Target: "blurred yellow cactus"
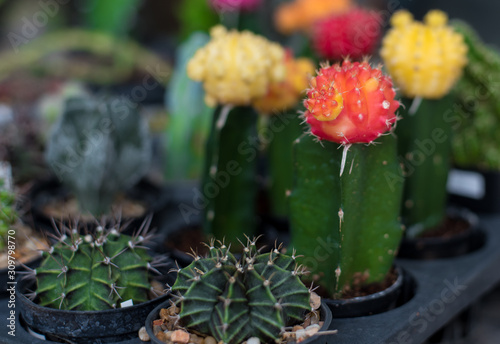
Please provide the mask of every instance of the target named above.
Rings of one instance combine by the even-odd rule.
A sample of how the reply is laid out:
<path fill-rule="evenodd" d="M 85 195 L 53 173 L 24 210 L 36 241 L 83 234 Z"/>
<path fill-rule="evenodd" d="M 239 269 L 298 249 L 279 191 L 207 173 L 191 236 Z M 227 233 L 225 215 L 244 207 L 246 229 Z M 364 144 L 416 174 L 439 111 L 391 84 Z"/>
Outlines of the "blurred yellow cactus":
<path fill-rule="evenodd" d="M 282 47 L 248 31 L 239 32 L 235 30 L 228 31 L 222 26 L 218 25 L 211 30 L 211 41 L 205 46 L 197 51 L 192 59 L 188 62 L 187 69 L 188 76 L 194 80 L 203 82 L 206 94 L 205 101 L 210 107 L 217 104 L 248 105 L 256 98 L 263 96 L 267 93 L 270 83 L 280 81 L 285 78 L 285 68 L 283 61 L 285 52 Z"/>
<path fill-rule="evenodd" d="M 419 97 L 431 99 L 438 99 L 447 94 L 461 75 L 463 67 L 467 64 L 467 47 L 464 43 L 462 36 L 447 25 L 447 16 L 444 12 L 437 10 L 429 11 L 424 18 L 424 23 L 414 21 L 412 16 L 408 11 L 402 10 L 395 13 L 391 19 L 392 27 L 383 39 L 381 54 L 387 69 L 403 95 L 410 97 Z"/>
<path fill-rule="evenodd" d="M 253 103 L 254 107 L 261 113 L 270 114 L 277 111 L 281 111 L 289 109 L 296 105 L 305 93 L 305 90 L 308 86 L 309 80 L 315 70 L 313 62 L 306 58 L 294 59 L 291 53 L 287 53 L 284 61 L 284 65 L 286 69 L 286 77 L 283 81 L 271 83 L 267 94 L 262 97 L 256 99 Z"/>

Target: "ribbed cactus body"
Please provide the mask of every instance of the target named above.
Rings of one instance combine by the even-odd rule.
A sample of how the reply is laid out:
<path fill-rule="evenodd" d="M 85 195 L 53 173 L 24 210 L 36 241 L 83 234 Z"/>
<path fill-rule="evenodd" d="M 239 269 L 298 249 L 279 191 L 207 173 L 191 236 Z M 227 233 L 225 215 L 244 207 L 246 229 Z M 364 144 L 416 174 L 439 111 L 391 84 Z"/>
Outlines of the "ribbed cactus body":
<path fill-rule="evenodd" d="M 392 266 L 403 232 L 399 219 L 402 190 L 403 185 L 401 168 L 397 160 L 395 139 L 390 136 L 380 138 L 377 145 L 371 146 L 357 144 L 350 147 L 348 152 L 344 172 L 340 175 L 343 151 L 338 143 L 323 141 L 319 144 L 311 135 L 304 135 L 294 144 L 294 184 L 290 198 L 291 231 L 292 235 L 291 246 L 299 250 L 306 257 L 303 262 L 311 273 L 312 278 L 329 291 L 333 297 L 341 297 L 343 291 L 352 287 L 370 283 L 383 281 Z"/>
<path fill-rule="evenodd" d="M 138 246 L 144 240 L 141 236 L 133 237 L 122 234 L 115 230 L 98 230 L 94 236 L 90 235 L 81 236 L 77 231 L 68 231 L 49 251 L 43 253 L 43 261 L 36 271 L 37 287 L 36 291 L 40 305 L 67 310 L 101 310 L 119 307 L 119 303 L 130 299 L 136 304 L 147 301 L 150 288 L 149 273 L 151 258 L 147 253 L 146 248 Z"/>
<path fill-rule="evenodd" d="M 203 219 L 204 229 L 207 234 L 222 238 L 231 243 L 238 244 L 237 238 L 244 234 L 252 235 L 256 232 L 255 209 L 255 202 L 257 191 L 256 175 L 258 142 L 257 125 L 257 113 L 250 107 L 238 107 L 220 106 L 215 110 L 210 135 L 207 142 L 206 159 L 201 189 L 204 198 Z"/>
<path fill-rule="evenodd" d="M 308 98 L 304 101 L 304 105 L 308 111 L 305 114 L 306 121 L 310 125 L 312 134 L 318 138 L 344 144 L 355 143 L 370 143 L 391 129 L 397 119 L 395 112 L 399 105 L 398 101 L 394 100 L 395 92 L 392 86 L 392 82 L 387 76 L 383 75 L 380 69 L 373 68 L 366 62 L 351 62 L 346 60 L 341 65 L 325 66 L 318 71 L 318 75 L 311 79 L 311 86 L 307 94 Z"/>
<path fill-rule="evenodd" d="M 453 106 L 453 97 L 449 95 L 438 100 L 426 99 L 421 102 L 416 112 L 411 115 L 405 115 L 404 120 L 399 123 L 396 129 L 396 134 L 398 138 L 398 153 L 400 161 L 404 165 L 405 174 L 404 191 L 402 209 L 402 221 L 409 229 L 405 235 L 414 237 L 439 225 L 444 218 L 445 214 L 447 196 L 446 185 L 450 166 L 451 152 L 452 123 L 446 114 Z M 402 98 L 402 102 L 406 111 L 412 107 L 413 99 Z"/>
<path fill-rule="evenodd" d="M 151 142 L 149 137 L 147 123 L 134 107 L 134 105 L 117 98 L 112 98 L 100 101 L 90 98 L 73 98 L 66 101 L 64 114 L 54 128 L 51 134 L 46 153 L 47 162 L 60 180 L 69 187 L 78 200 L 81 207 L 96 216 L 107 213 L 117 194 L 131 187 L 143 177 L 148 170 L 151 159 Z"/>
<path fill-rule="evenodd" d="M 376 11 L 371 11 L 360 8 L 354 8 L 349 11 L 331 16 L 316 22 L 313 27 L 311 36 L 315 50 L 322 57 L 327 59 L 339 61 L 347 57 L 357 60 L 372 54 L 380 38 L 382 19 Z"/>
<path fill-rule="evenodd" d="M 462 34 L 468 47 L 468 55 L 469 63 L 464 69 L 464 75 L 457 84 L 454 110 L 452 120 L 454 134 L 452 142 L 454 164 L 466 168 L 474 167 L 485 170 L 500 170 L 500 147 L 499 140 L 500 134 L 498 124 L 500 120 L 500 90 L 497 86 L 497 82 L 500 78 L 500 55 L 496 49 L 485 45 L 471 27 L 464 22 L 457 21 L 452 24 L 456 31 Z"/>
<path fill-rule="evenodd" d="M 308 289 L 303 285 L 298 276 L 302 271 L 296 266 L 295 257 L 290 257 L 282 254 L 276 249 L 269 253 L 259 254 L 253 241 L 245 248 L 240 260 L 234 257 L 226 246 L 210 247 L 210 256 L 206 258 L 198 258 L 189 266 L 180 270 L 172 290 L 180 294 L 181 311 L 180 316 L 184 326 L 214 336 L 217 341 L 230 344 L 242 342 L 250 337 L 256 336 L 263 340 L 277 340 L 284 327 L 302 319 L 306 311 L 310 309 Z"/>
<path fill-rule="evenodd" d="M 8 232 L 18 221 L 18 215 L 15 208 L 15 194 L 11 191 L 4 188 L 4 180 L 0 178 L 0 250 L 4 249 L 8 240 L 7 241 L 7 236 Z"/>
<path fill-rule="evenodd" d="M 410 13 L 404 10 L 395 13 L 391 19 L 392 28 L 388 32 L 384 38 L 380 54 L 384 61 L 386 68 L 403 95 L 410 98 L 418 96 L 425 98 L 436 99 L 446 95 L 461 75 L 463 66 L 467 63 L 466 53 L 467 48 L 461 35 L 455 32 L 447 23 L 447 15 L 439 10 L 434 10 L 427 13 L 424 19 L 424 23 L 414 21 Z"/>

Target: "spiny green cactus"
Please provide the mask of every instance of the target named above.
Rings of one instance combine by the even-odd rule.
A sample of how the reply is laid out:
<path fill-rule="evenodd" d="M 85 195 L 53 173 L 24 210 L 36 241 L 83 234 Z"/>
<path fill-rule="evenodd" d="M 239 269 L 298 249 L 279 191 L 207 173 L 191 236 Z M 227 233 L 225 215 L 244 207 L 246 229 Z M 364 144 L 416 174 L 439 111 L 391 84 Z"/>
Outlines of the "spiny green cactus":
<path fill-rule="evenodd" d="M 310 133 L 302 135 L 294 144 L 294 184 L 290 197 L 291 245 L 307 257 L 303 262 L 311 272 L 314 280 L 325 288 L 334 297 L 342 297 L 342 292 L 352 287 L 361 287 L 366 284 L 384 281 L 393 263 L 403 231 L 399 219 L 402 188 L 402 172 L 396 156 L 396 141 L 392 133 L 395 123 L 399 119 L 395 113 L 399 106 L 390 78 L 382 74 L 380 69 L 371 67 L 367 62 L 358 63 L 347 60 L 340 64 L 322 66 L 311 81 L 304 104 L 308 110 L 303 114 L 310 127 Z"/>
<path fill-rule="evenodd" d="M 0 178 L 0 251 L 4 249 L 7 241 L 7 234 L 10 229 L 18 222 L 18 215 L 15 208 L 15 195 L 12 191 L 7 190 L 3 187 L 4 183 L 4 180 Z"/>
<path fill-rule="evenodd" d="M 58 242 L 43 253 L 43 260 L 40 266 L 34 270 L 37 283 L 36 295 L 40 305 L 59 309 L 88 311 L 109 309 L 119 307 L 119 303 L 131 299 L 135 304 L 147 301 L 149 292 L 151 288 L 150 280 L 151 276 L 150 271 L 157 271 L 153 266 L 152 259 L 147 252 L 147 248 L 141 246 L 150 236 L 146 233 L 147 221 L 135 235 L 131 236 L 120 233 L 120 229 L 112 227 L 108 229 L 99 226 L 94 234 L 80 235 L 78 229 L 63 228 Z"/>
<path fill-rule="evenodd" d="M 235 244 L 240 236 L 244 233 L 254 235 L 256 229 L 255 216 L 255 203 L 257 188 L 255 177 L 257 165 L 257 143 L 258 139 L 257 130 L 257 114 L 253 108 L 240 106 L 232 108 L 228 106 L 219 106 L 215 111 L 210 135 L 207 144 L 206 159 L 202 184 L 202 191 L 205 198 L 206 206 L 204 210 L 204 226 L 205 232 L 219 238 L 224 238 L 228 242 Z"/>
<path fill-rule="evenodd" d="M 300 282 L 299 275 L 304 272 L 301 266 L 297 266 L 295 255 L 289 256 L 279 253 L 279 247 L 268 253 L 260 254 L 256 247 L 256 240 L 249 240 L 240 259 L 236 259 L 230 252 L 230 248 L 221 243 L 219 247 L 215 247 L 213 241 L 209 246 L 210 256 L 206 258 L 197 257 L 188 267 L 179 270 L 177 279 L 171 290 L 180 294 L 181 309 L 180 318 L 185 326 L 213 336 L 217 341 L 229 344 L 240 343 L 252 336 L 256 336 L 263 340 L 277 340 L 284 327 L 302 319 L 306 311 L 310 310 L 308 289 Z"/>
<path fill-rule="evenodd" d="M 99 101 L 91 98 L 72 98 L 67 100 L 64 113 L 52 131 L 46 154 L 46 160 L 59 179 L 70 188 L 77 198 L 81 207 L 96 216 L 107 213 L 117 194 L 131 187 L 143 177 L 148 170 L 151 158 L 151 143 L 146 122 L 131 104 L 122 99 L 111 98 Z"/>
<path fill-rule="evenodd" d="M 456 105 L 449 117 L 455 131 L 452 142 L 453 154 L 453 159 L 456 165 L 466 168 L 473 167 L 486 170 L 500 170 L 500 147 L 499 138 L 500 134 L 498 124 L 500 120 L 500 90 L 497 86 L 500 79 L 500 53 L 496 48 L 486 46 L 477 34 L 467 23 L 459 21 L 453 21 L 453 28 L 463 35 L 465 42 L 468 47 L 468 55 L 469 63 L 464 69 L 464 74 L 461 80 L 457 83 L 455 98 Z"/>

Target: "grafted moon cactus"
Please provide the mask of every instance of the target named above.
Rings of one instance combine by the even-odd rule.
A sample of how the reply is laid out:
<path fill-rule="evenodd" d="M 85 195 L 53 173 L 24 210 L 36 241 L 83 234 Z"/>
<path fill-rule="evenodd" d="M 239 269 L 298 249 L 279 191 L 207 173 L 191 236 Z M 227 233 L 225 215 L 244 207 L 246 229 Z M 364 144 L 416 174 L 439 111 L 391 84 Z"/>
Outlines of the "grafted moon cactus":
<path fill-rule="evenodd" d="M 446 95 L 461 75 L 463 68 L 467 62 L 467 48 L 461 35 L 454 31 L 452 27 L 446 25 L 448 19 L 444 12 L 437 10 L 429 11 L 424 18 L 424 23 L 414 21 L 411 14 L 405 10 L 400 10 L 393 15 L 391 19 L 392 28 L 384 38 L 380 54 L 388 71 L 404 96 L 412 98 L 418 96 L 423 98 L 438 99 Z"/>
<path fill-rule="evenodd" d="M 309 291 L 300 280 L 299 276 L 304 270 L 296 264 L 294 254 L 290 257 L 280 253 L 278 247 L 269 253 L 259 254 L 256 245 L 256 240 L 249 240 L 240 259 L 236 259 L 230 252 L 230 248 L 222 244 L 216 248 L 213 241 L 209 246 L 209 257 L 205 258 L 198 257 L 187 267 L 179 270 L 177 279 L 171 290 L 180 295 L 179 301 L 181 308 L 180 318 L 184 326 L 211 335 L 219 342 L 230 344 L 240 343 L 252 336 L 256 336 L 263 340 L 277 340 L 284 327 L 302 319 L 305 313 L 310 309 L 309 300 L 310 296 Z"/>
<path fill-rule="evenodd" d="M 395 112 L 399 105 L 398 101 L 394 100 L 395 94 L 391 79 L 387 76 L 383 75 L 381 70 L 370 66 L 368 62 L 351 62 L 345 59 L 342 64 L 336 64 L 332 66 L 326 65 L 319 69 L 317 76 L 311 79 L 310 85 L 304 105 L 307 110 L 305 114 L 306 121 L 310 125 L 312 134 L 322 140 L 327 140 L 342 144 L 361 143 L 370 143 L 390 130 L 397 119 Z"/>
<path fill-rule="evenodd" d="M 58 242 L 43 253 L 43 260 L 40 266 L 34 270 L 37 284 L 36 294 L 40 305 L 59 309 L 88 311 L 110 309 L 119 307 L 119 302 L 131 299 L 134 304 L 148 301 L 148 293 L 151 289 L 150 279 L 152 276 L 150 271 L 155 271 L 151 257 L 147 252 L 147 248 L 141 245 L 150 237 L 145 231 L 147 227 L 144 223 L 142 229 L 132 237 L 122 233 L 116 228 L 105 229 L 99 225 L 95 234 L 80 235 L 78 229 L 63 228 Z"/>
<path fill-rule="evenodd" d="M 294 183 L 290 197 L 291 246 L 305 255 L 304 264 L 310 270 L 314 280 L 328 290 L 332 297 L 339 298 L 349 289 L 384 280 L 392 266 L 403 231 L 399 219 L 403 183 L 391 183 L 391 177 L 401 176 L 401 169 L 396 154 L 396 141 L 394 136 L 388 135 L 397 119 L 395 112 L 399 105 L 390 78 L 382 74 L 381 69 L 371 68 L 367 62 L 359 63 L 344 61 L 343 65 L 323 66 L 313 80 L 304 104 L 308 110 L 304 113 L 312 134 L 305 134 L 296 140 L 294 147 Z"/>

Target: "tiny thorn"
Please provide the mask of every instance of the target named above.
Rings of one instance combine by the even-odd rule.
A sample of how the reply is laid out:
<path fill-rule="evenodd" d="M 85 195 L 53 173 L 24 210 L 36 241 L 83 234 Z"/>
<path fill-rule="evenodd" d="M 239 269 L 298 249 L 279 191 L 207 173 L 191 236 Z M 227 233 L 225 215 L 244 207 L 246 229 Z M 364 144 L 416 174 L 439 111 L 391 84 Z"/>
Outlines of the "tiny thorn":
<path fill-rule="evenodd" d="M 342 160 L 341 163 L 340 176 L 342 176 L 345 166 L 347 157 L 347 153 L 352 144 L 347 144 L 343 146 Z"/>

